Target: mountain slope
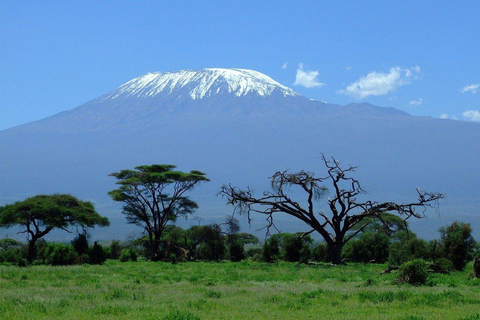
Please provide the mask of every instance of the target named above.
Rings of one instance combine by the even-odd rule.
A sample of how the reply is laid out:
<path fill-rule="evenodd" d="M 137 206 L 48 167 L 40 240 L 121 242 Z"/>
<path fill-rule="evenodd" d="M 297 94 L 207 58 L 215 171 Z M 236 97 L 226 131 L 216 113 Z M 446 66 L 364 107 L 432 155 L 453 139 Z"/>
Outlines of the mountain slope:
<path fill-rule="evenodd" d="M 411 116 L 396 109 L 378 107 L 367 104 L 335 105 L 310 100 L 256 72 L 237 69 L 206 69 L 199 71 L 181 71 L 177 73 L 152 74 L 133 79 L 115 90 L 72 110 L 38 121 L 0 132 L 0 203 L 7 203 L 40 193 L 71 193 L 83 199 L 91 200 L 114 221 L 114 227 L 107 230 L 106 238 L 121 237 L 114 233 L 126 229 L 124 219 L 106 193 L 116 186 L 109 173 L 143 164 L 170 163 L 178 165 L 179 170 L 197 169 L 206 172 L 211 181 L 195 190 L 192 196 L 200 205 L 199 213 L 204 222 L 221 221 L 231 210 L 216 194 L 223 183 L 230 183 L 244 187 L 250 184 L 258 193 L 269 187 L 268 178 L 275 170 L 309 170 L 325 175 L 319 156 L 321 152 L 335 157 L 343 163 L 359 166 L 357 176 L 374 200 L 408 201 L 416 197 L 415 188 L 447 193 L 448 201 L 442 205 L 441 216 L 430 213 L 427 236 L 435 237 L 438 227 L 456 218 L 480 226 L 475 217 L 480 191 L 478 163 L 480 156 L 480 124 Z M 303 231 L 302 225 L 287 219 L 279 219 L 279 227 L 285 231 Z M 255 219 L 258 227 L 262 226 L 263 218 Z"/>

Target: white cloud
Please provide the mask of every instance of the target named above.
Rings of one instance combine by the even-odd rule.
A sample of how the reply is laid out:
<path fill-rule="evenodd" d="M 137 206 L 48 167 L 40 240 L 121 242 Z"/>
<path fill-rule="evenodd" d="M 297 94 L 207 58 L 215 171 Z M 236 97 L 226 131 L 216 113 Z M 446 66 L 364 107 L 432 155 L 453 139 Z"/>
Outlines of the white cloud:
<path fill-rule="evenodd" d="M 423 101 L 423 98 L 419 98 L 418 100 L 411 100 L 409 103 L 410 105 L 415 106 L 421 105 Z"/>
<path fill-rule="evenodd" d="M 345 68 L 346 71 L 351 71 L 352 69 L 352 67 L 350 66 L 348 66 L 346 67 Z"/>
<path fill-rule="evenodd" d="M 442 119 L 448 119 L 448 114 L 444 113 L 439 116 L 441 120 Z"/>
<path fill-rule="evenodd" d="M 463 112 L 463 114 L 462 115 L 469 120 L 473 121 L 480 122 L 480 111 L 476 110 L 470 110 Z"/>
<path fill-rule="evenodd" d="M 283 70 L 287 69 L 288 65 L 288 62 L 286 62 L 282 65 L 281 69 Z"/>
<path fill-rule="evenodd" d="M 325 85 L 325 83 L 323 83 L 319 82 L 317 78 L 320 72 L 316 71 L 304 71 L 303 68 L 303 64 L 300 64 L 298 70 L 297 68 L 296 78 L 294 84 L 295 85 L 300 85 L 309 88 L 321 87 Z"/>
<path fill-rule="evenodd" d="M 469 91 L 473 93 L 471 94 L 475 94 L 478 90 L 478 89 L 480 86 L 480 84 L 471 84 L 473 85 L 466 86 L 461 89 L 461 92 L 464 93 L 469 92 Z"/>
<path fill-rule="evenodd" d="M 342 94 L 351 96 L 360 99 L 373 95 L 375 96 L 384 95 L 394 91 L 403 86 L 411 83 L 411 78 L 416 79 L 420 72 L 420 67 L 417 66 L 410 68 L 391 67 L 388 73 L 376 72 L 371 72 L 366 76 L 359 79 L 358 81 L 351 84 L 344 89 L 337 91 L 337 94 Z"/>

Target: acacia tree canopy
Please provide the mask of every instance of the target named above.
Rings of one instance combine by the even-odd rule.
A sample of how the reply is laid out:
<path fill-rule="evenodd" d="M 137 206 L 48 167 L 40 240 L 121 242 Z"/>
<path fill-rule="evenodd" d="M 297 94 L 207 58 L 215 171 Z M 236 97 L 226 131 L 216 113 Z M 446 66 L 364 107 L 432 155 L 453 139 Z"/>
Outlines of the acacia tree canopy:
<path fill-rule="evenodd" d="M 275 228 L 274 217 L 279 213 L 284 213 L 302 221 L 312 229 L 303 234 L 306 235 L 316 231 L 321 235 L 328 245 L 334 265 L 342 262 L 341 255 L 344 244 L 361 232 L 369 225 L 365 219 L 374 217 L 382 222 L 382 215 L 388 212 L 394 212 L 400 215 L 405 220 L 412 217 L 419 218 L 423 217 L 426 208 L 436 205 L 439 199 L 445 198 L 443 194 L 425 192 L 417 189 L 418 200 L 408 203 L 380 202 L 368 200 L 364 201 L 357 200 L 357 197 L 366 194 L 359 181 L 350 176 L 355 172 L 356 167 L 350 166 L 343 168 L 335 158 L 328 159 L 322 154 L 322 159 L 328 174 L 324 177 L 316 177 L 314 173 L 305 171 L 290 173 L 286 171 L 277 171 L 271 178 L 271 190 L 264 192 L 262 196 L 255 197 L 251 188 L 244 190 L 228 185 L 224 185 L 219 194 L 225 197 L 228 203 L 234 205 L 234 213 L 246 214 L 250 222 L 252 212 L 267 215 L 267 235 L 271 227 Z M 324 184 L 330 184 L 331 188 L 327 202 L 328 213 L 317 209 L 318 201 L 330 191 Z M 298 198 L 299 191 L 304 197 Z M 388 223 L 384 223 L 387 228 Z"/>
<path fill-rule="evenodd" d="M 167 224 L 175 222 L 178 217 L 191 214 L 199 206 L 184 194 L 200 182 L 209 181 L 203 172 L 194 169 L 188 173 L 174 170 L 177 166 L 162 164 L 137 166 L 134 170 L 123 170 L 109 175 L 118 179 L 119 188 L 108 192 L 114 201 L 123 202 L 123 211 L 128 222 L 142 227 L 148 235 L 151 259 L 160 259 L 159 251 L 162 234 Z"/>
<path fill-rule="evenodd" d="M 102 227 L 110 225 L 108 218 L 100 216 L 95 210 L 92 202 L 81 201 L 73 196 L 66 194 L 55 194 L 53 195 L 38 195 L 16 203 L 0 207 L 0 226 L 9 228 L 17 225 L 25 229 L 20 233 L 26 233 L 29 245 L 27 259 L 31 263 L 35 258 L 35 245 L 36 241 L 46 235 L 52 230 L 56 228 L 71 232 L 67 229 L 72 226 L 78 226 L 84 228 L 92 228 L 97 225 Z"/>

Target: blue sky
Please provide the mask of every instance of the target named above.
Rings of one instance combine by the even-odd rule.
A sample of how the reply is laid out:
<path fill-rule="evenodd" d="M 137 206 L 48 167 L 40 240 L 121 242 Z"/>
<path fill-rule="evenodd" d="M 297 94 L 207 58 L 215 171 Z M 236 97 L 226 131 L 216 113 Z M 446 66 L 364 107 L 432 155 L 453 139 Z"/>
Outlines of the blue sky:
<path fill-rule="evenodd" d="M 400 109 L 415 115 L 451 118 L 470 121 L 480 121 L 480 22 L 480 7 L 476 1 L 369 1 L 365 3 L 358 1 L 204 1 L 57 1 L 39 2 L 3 1 L 0 7 L 0 130 L 46 117 L 76 107 L 113 89 L 133 78 L 149 72 L 216 67 L 253 69 L 266 74 L 309 98 L 340 104 L 363 102 Z"/>

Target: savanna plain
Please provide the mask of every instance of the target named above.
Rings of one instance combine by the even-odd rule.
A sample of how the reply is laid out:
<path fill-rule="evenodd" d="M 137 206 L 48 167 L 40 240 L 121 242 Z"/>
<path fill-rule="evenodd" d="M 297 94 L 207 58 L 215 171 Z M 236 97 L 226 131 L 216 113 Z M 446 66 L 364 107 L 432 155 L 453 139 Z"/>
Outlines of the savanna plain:
<path fill-rule="evenodd" d="M 480 319 L 480 279 L 473 279 L 471 262 L 463 271 L 452 272 L 446 275 L 433 273 L 428 276 L 427 286 L 416 286 L 395 283 L 396 272 L 380 274 L 388 265 L 376 264 L 351 264 L 334 266 L 327 264 L 310 265 L 284 262 L 266 263 L 252 261 L 212 263 L 204 262 L 183 262 L 175 264 L 163 262 L 123 262 L 108 259 L 104 265 L 47 266 L 43 265 L 24 267 L 0 265 L 0 319 L 51 319 L 55 318 L 76 319 L 100 318 L 105 319 L 337 319 Z"/>

